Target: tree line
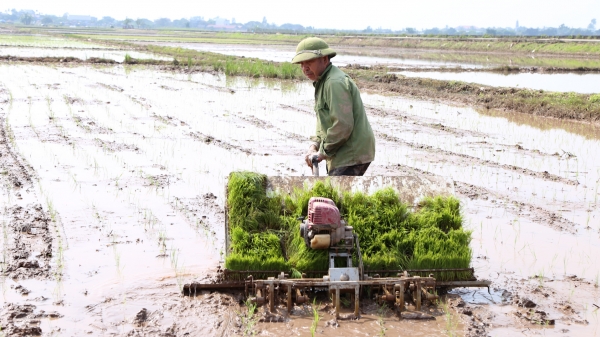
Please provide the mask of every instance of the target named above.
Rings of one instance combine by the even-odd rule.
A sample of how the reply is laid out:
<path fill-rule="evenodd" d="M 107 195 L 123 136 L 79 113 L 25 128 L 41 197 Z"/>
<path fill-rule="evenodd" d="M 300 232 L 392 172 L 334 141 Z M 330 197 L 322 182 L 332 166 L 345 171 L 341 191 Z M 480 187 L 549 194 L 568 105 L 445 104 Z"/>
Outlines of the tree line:
<path fill-rule="evenodd" d="M 586 28 L 569 27 L 563 24 L 557 27 L 545 27 L 539 28 L 521 26 L 517 24 L 513 27 L 489 27 L 485 28 L 469 26 L 419 29 L 408 27 L 398 30 L 367 27 L 365 29 L 353 30 L 323 29 L 289 23 L 278 25 L 268 22 L 265 16 L 262 21 L 252 21 L 245 23 L 236 23 L 234 19 L 213 18 L 207 19 L 201 16 L 171 20 L 170 18 L 161 18 L 154 20 L 142 18 L 118 20 L 109 16 L 105 16 L 99 19 L 92 16 L 74 16 L 66 13 L 60 16 L 42 14 L 32 10 L 17 10 L 13 9 L 0 13 L 0 23 L 8 23 L 30 25 L 87 27 L 154 29 L 169 28 L 226 31 L 239 31 L 273 33 L 326 34 L 359 34 L 442 36 L 482 36 L 486 37 L 505 36 L 569 36 L 573 37 L 600 36 L 600 29 L 596 29 L 597 19 L 592 19 Z"/>

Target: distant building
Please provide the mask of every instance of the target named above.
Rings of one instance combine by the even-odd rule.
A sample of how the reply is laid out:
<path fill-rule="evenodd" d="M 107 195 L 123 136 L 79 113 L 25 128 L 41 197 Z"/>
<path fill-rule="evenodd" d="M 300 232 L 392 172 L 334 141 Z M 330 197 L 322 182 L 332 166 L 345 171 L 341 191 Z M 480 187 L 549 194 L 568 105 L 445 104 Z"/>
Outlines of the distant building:
<path fill-rule="evenodd" d="M 516 22 L 515 29 L 519 29 L 519 21 L 517 20 Z"/>

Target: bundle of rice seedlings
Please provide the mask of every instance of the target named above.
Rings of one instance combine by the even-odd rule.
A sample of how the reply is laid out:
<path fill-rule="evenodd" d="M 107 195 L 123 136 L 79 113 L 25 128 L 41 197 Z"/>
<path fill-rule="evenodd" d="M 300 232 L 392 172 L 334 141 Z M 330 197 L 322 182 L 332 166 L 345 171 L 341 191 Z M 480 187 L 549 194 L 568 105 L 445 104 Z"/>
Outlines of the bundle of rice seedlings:
<path fill-rule="evenodd" d="M 452 230 L 457 230 L 462 228 L 462 217 L 460 213 L 460 204 L 459 200 L 453 197 L 441 197 L 440 196 L 433 198 L 424 198 L 419 204 L 418 210 L 413 215 L 413 221 L 420 227 L 434 226 L 447 233 Z"/>
<path fill-rule="evenodd" d="M 289 266 L 283 257 L 279 236 L 274 233 L 281 228 L 280 212 L 282 208 L 280 198 L 267 198 L 265 188 L 267 176 L 251 172 L 235 172 L 230 175 L 228 185 L 228 217 L 231 245 L 231 249 L 225 261 L 225 268 L 232 270 L 289 270 Z"/>
<path fill-rule="evenodd" d="M 385 188 L 369 196 L 362 193 L 345 193 L 342 201 L 341 210 L 345 219 L 358 235 L 363 256 L 364 267 L 372 270 L 385 269 L 400 269 L 405 267 L 408 257 L 412 252 L 412 247 L 406 226 L 409 216 L 408 207 L 401 202 L 393 189 Z"/>
<path fill-rule="evenodd" d="M 446 233 L 434 226 L 421 229 L 417 234 L 413 257 L 409 264 L 408 269 L 443 269 L 468 268 L 471 260 L 472 252 L 469 246 L 471 233 L 462 229 L 452 230 Z M 463 275 L 466 273 L 446 272 L 434 276 L 439 280 L 463 279 L 471 275 Z"/>
<path fill-rule="evenodd" d="M 228 197 L 231 249 L 226 260 L 226 268 L 234 270 L 274 270 L 302 272 L 321 271 L 325 272 L 329 266 L 327 250 L 314 250 L 307 248 L 300 234 L 298 216 L 307 216 L 308 200 L 314 196 L 330 198 L 336 203 L 343 217 L 358 235 L 364 263 L 366 270 L 428 269 L 465 268 L 469 267 L 471 256 L 469 245 L 471 233 L 462 229 L 462 219 L 459 201 L 452 197 L 425 198 L 415 212 L 409 211 L 409 207 L 401 202 L 396 192 L 388 187 L 370 195 L 359 193 L 341 193 L 328 181 L 319 181 L 311 188 L 296 189 L 288 196 L 266 196 L 266 176 L 250 172 L 237 172 L 230 175 L 228 187 Z M 440 279 L 464 279 L 468 275 L 449 272 L 435 276 Z M 358 260 L 354 257 L 355 266 Z M 283 245 L 285 256 L 281 250 Z"/>

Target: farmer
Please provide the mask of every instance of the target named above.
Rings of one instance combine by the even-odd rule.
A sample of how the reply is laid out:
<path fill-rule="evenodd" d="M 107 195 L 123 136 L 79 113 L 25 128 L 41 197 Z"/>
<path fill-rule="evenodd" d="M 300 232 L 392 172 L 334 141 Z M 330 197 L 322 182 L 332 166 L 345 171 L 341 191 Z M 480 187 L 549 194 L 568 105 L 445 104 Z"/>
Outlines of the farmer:
<path fill-rule="evenodd" d="M 292 63 L 301 65 L 303 73 L 312 81 L 315 88 L 315 110 L 317 119 L 316 130 L 316 135 L 311 138 L 312 143 L 305 157 L 308 166 L 312 167 L 312 156 L 317 156 L 318 163 L 325 159 L 327 163 L 327 171 L 329 176 L 362 176 L 374 159 L 375 153 L 375 141 L 373 132 L 367 118 L 358 88 L 352 79 L 340 69 L 330 63 L 330 59 L 336 56 L 336 52 L 328 46 L 326 42 L 319 38 L 313 37 L 302 40 L 298 45 Z"/>

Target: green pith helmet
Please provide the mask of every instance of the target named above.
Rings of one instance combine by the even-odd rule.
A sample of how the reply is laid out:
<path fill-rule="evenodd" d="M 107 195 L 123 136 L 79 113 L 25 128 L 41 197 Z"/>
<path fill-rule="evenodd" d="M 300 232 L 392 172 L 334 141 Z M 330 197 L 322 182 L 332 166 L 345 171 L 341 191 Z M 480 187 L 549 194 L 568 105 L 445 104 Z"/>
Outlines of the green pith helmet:
<path fill-rule="evenodd" d="M 328 56 L 331 58 L 336 56 L 336 52 L 328 46 L 328 44 L 323 40 L 319 38 L 315 37 L 311 37 L 303 40 L 299 43 L 296 49 L 296 54 L 291 62 L 295 64 L 313 59 L 324 56 Z"/>

